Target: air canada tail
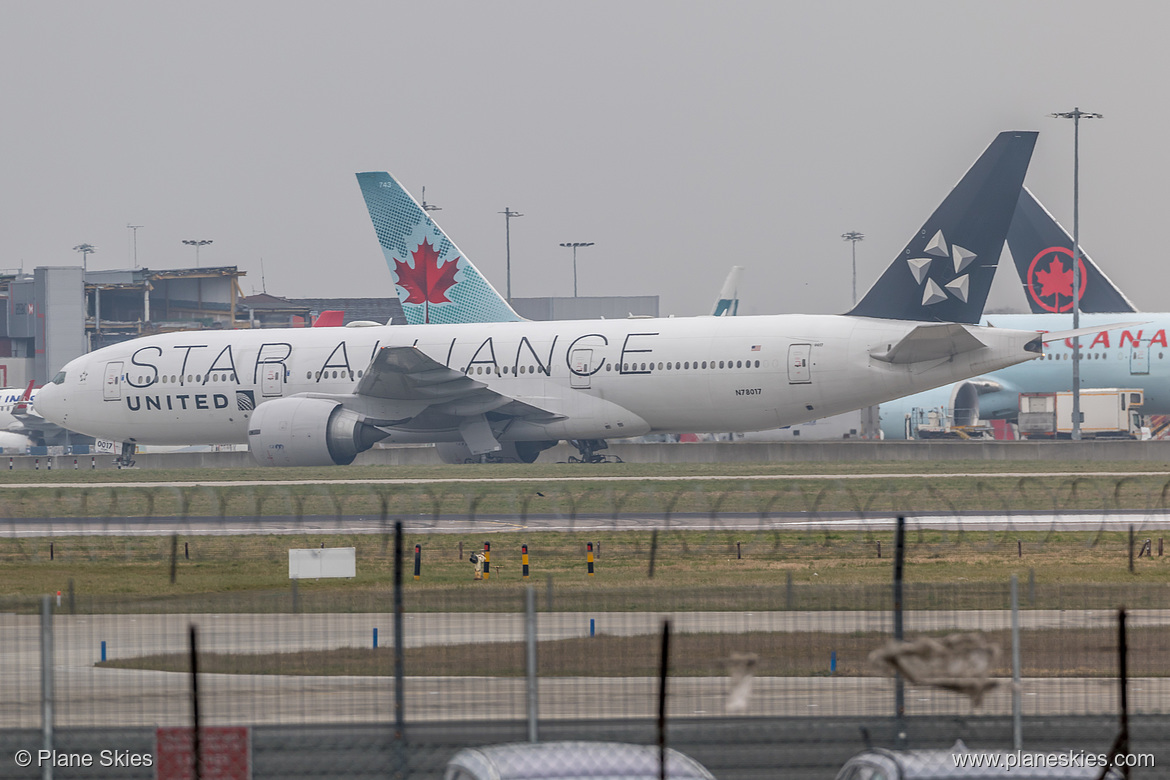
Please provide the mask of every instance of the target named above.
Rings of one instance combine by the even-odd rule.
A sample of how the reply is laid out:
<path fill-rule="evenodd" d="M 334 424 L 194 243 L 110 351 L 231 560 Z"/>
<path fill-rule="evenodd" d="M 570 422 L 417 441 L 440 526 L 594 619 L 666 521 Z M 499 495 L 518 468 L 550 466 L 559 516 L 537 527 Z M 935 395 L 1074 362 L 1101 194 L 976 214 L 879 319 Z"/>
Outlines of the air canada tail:
<path fill-rule="evenodd" d="M 743 270 L 743 266 L 733 265 L 722 286 L 719 296 L 715 303 L 711 312 L 712 316 L 737 316 L 739 300 L 738 289 L 739 278 Z"/>
<path fill-rule="evenodd" d="M 1033 313 L 1070 312 L 1073 306 L 1072 238 L 1025 186 L 1021 192 L 1007 237 L 1008 248 L 1012 256 L 1026 297 Z M 1095 264 L 1082 248 L 1080 252 L 1081 278 L 1080 311 L 1088 313 L 1120 313 L 1137 311 L 1136 307 Z"/>
<path fill-rule="evenodd" d="M 1013 131 L 999 134 L 866 295 L 848 314 L 869 317 L 933 322 L 979 323 L 1038 133 Z"/>
<path fill-rule="evenodd" d="M 428 215 L 419 203 L 386 172 L 357 173 L 358 181 L 409 324 L 438 323 L 477 323 L 518 321 L 522 319 Z"/>

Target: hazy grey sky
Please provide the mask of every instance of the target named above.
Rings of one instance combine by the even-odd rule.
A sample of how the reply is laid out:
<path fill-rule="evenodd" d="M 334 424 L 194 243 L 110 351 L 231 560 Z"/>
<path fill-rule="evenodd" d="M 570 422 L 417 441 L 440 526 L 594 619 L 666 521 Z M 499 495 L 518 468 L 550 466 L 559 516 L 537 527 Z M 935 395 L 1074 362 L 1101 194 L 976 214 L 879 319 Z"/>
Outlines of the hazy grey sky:
<path fill-rule="evenodd" d="M 138 224 L 138 262 L 154 269 L 193 265 L 193 252 L 181 239 L 213 239 L 200 255 L 204 265 L 236 264 L 248 272 L 244 291 L 259 290 L 262 257 L 270 293 L 291 296 L 391 296 L 393 288 L 353 174 L 388 169 L 411 191 L 442 207 L 434 217 L 500 290 L 504 283 L 504 206 L 526 215 L 512 222 L 513 294 L 520 296 L 572 294 L 569 241 L 596 242 L 579 253 L 581 294 L 661 294 L 663 314 L 706 313 L 730 265 L 746 265 L 741 313 L 840 312 L 850 305 L 848 229 L 868 235 L 858 248 L 859 287 L 865 290 L 999 130 L 1041 130 L 1027 184 L 1064 223 L 1072 222 L 1072 124 L 1045 115 L 1079 106 L 1106 116 L 1081 126 L 1082 244 L 1141 308 L 1163 311 L 1169 274 L 1156 233 L 1168 206 L 1170 102 L 1166 100 L 1170 4 L 1162 2 L 629 2 L 55 2 L 0 1 L 0 106 L 0 268 L 77 264 L 74 244 L 94 243 L 93 268 L 130 267 L 130 223 Z M 997 285 L 992 304 L 1023 304 L 1023 294 Z"/>

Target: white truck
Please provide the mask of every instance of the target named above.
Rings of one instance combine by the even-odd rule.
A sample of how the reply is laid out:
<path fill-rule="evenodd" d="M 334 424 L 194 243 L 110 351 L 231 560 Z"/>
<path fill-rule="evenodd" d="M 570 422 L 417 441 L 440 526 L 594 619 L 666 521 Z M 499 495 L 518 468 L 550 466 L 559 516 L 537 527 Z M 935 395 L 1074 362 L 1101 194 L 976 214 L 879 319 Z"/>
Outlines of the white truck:
<path fill-rule="evenodd" d="M 1144 401 L 1143 391 L 1138 389 L 1092 388 L 1080 391 L 1081 433 L 1083 438 L 1142 438 L 1143 422 L 1140 409 Z M 1072 391 L 1043 393 L 1021 393 L 1019 399 L 1019 432 L 1025 438 L 1069 438 L 1072 430 Z"/>

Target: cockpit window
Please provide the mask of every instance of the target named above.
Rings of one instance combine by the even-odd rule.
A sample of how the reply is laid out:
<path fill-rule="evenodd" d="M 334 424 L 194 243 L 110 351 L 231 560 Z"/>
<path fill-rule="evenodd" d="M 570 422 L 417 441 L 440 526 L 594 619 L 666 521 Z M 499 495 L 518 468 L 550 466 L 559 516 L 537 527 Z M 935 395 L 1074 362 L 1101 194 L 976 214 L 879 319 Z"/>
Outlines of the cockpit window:
<path fill-rule="evenodd" d="M 64 383 L 66 375 L 65 371 L 61 371 L 56 374 L 52 381 L 53 384 L 60 385 Z"/>

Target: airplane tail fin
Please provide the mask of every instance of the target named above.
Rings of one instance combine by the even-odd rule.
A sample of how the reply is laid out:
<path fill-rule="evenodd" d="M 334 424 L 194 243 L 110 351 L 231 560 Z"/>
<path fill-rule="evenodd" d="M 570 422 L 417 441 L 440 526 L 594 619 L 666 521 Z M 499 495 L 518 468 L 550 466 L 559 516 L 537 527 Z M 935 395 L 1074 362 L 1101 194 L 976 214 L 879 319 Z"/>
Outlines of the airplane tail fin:
<path fill-rule="evenodd" d="M 359 185 L 409 323 L 476 323 L 518 321 L 522 319 L 430 217 L 426 211 L 398 182 L 385 172 L 357 173 Z"/>
<path fill-rule="evenodd" d="M 340 327 L 344 325 L 344 316 L 345 312 L 341 310 L 327 310 L 319 313 L 317 317 L 313 320 L 312 327 Z"/>
<path fill-rule="evenodd" d="M 1008 248 L 1011 253 L 1026 297 L 1033 313 L 1071 312 L 1073 307 L 1072 237 L 1025 186 L 1021 192 L 1007 237 Z M 1133 304 L 1085 253 L 1082 246 L 1079 254 L 1081 263 L 1081 290 L 1080 311 L 1088 313 L 1120 313 L 1138 311 Z"/>
<path fill-rule="evenodd" d="M 739 299 L 738 292 L 738 285 L 740 276 L 743 270 L 743 266 L 733 265 L 723 284 L 719 297 L 716 301 L 711 312 L 712 316 L 736 316 L 738 312 Z"/>
<path fill-rule="evenodd" d="M 1038 133 L 1034 132 L 1012 131 L 999 134 L 861 301 L 850 311 L 851 315 L 904 320 L 974 323 L 980 320 Z"/>

